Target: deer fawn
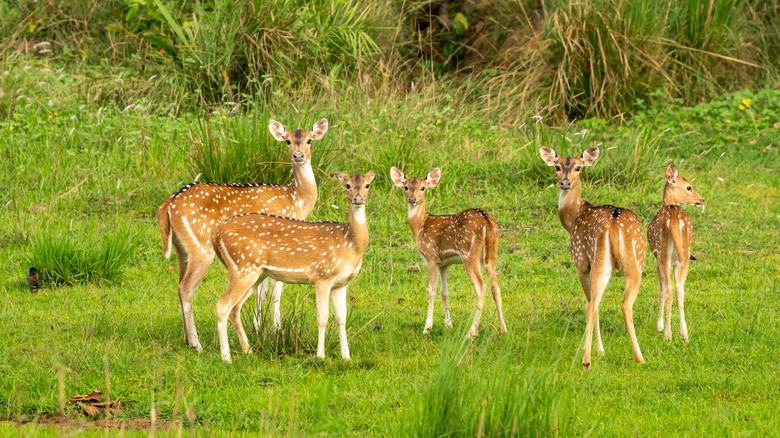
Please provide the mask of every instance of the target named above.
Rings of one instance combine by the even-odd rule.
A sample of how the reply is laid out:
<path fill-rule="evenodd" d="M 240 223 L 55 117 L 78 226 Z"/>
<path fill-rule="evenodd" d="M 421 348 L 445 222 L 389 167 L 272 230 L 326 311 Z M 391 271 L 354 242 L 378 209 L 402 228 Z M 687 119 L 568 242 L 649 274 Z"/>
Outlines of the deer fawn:
<path fill-rule="evenodd" d="M 276 140 L 286 142 L 289 156 L 293 166 L 293 181 L 287 185 L 193 183 L 187 185 L 175 193 L 161 205 L 158 214 L 158 221 L 161 230 L 165 257 L 169 259 L 172 245 L 176 251 L 179 270 L 178 294 L 186 341 L 191 348 L 202 351 L 195 327 L 192 306 L 194 291 L 202 280 L 214 257 L 214 251 L 210 240 L 213 228 L 226 218 L 251 212 L 269 212 L 289 217 L 305 219 L 313 209 L 317 199 L 317 188 L 311 164 L 310 142 L 323 138 L 328 128 L 328 121 L 323 118 L 316 123 L 311 131 L 297 130 L 288 133 L 280 123 L 272 119 L 269 123 L 269 129 Z M 279 306 L 282 284 L 278 283 L 273 286 L 274 326 L 279 327 Z M 261 302 L 265 295 L 258 289 L 258 305 L 256 309 L 255 324 L 259 322 Z"/>
<path fill-rule="evenodd" d="M 373 170 L 363 175 L 334 174 L 346 188 L 350 206 L 349 223 L 325 222 L 310 222 L 259 213 L 252 213 L 230 218 L 215 227 L 211 236 L 217 256 L 228 269 L 230 278 L 228 288 L 216 305 L 221 354 L 224 361 L 231 361 L 227 329 L 227 319 L 229 315 L 244 353 L 250 353 L 250 347 L 240 319 L 241 306 L 251 294 L 254 286 L 267 277 L 287 283 L 311 284 L 315 286 L 317 317 L 319 331 L 317 357 L 325 358 L 325 331 L 328 320 L 328 296 L 332 294 L 334 313 L 338 324 L 342 359 L 350 359 L 345 327 L 347 310 L 346 303 L 346 288 L 360 270 L 369 239 L 365 208 L 370 183 L 376 174 Z"/>
<path fill-rule="evenodd" d="M 580 195 L 580 178 L 582 167 L 593 165 L 599 154 L 599 147 L 592 147 L 583 152 L 580 157 L 558 157 L 553 149 L 540 147 L 541 158 L 549 166 L 554 166 L 559 184 L 559 217 L 565 229 L 569 232 L 571 240 L 569 249 L 578 270 L 579 278 L 587 300 L 586 311 L 586 336 L 582 366 L 587 370 L 591 364 L 591 344 L 595 325 L 597 353 L 603 354 L 604 350 L 601 340 L 598 309 L 604 291 L 613 271 L 623 270 L 625 274 L 625 291 L 622 307 L 624 319 L 631 341 L 636 362 L 644 362 L 636 336 L 633 321 L 633 305 L 639 291 L 644 264 L 646 245 L 641 226 L 637 215 L 629 210 L 608 205 L 595 206 L 583 200 Z"/>
<path fill-rule="evenodd" d="M 406 177 L 399 169 L 391 167 L 391 179 L 396 186 L 404 188 L 408 209 L 409 224 L 416 240 L 419 253 L 425 260 L 428 270 L 428 312 L 423 334 L 428 333 L 432 326 L 435 295 L 438 281 L 441 276 L 441 293 L 445 314 L 445 326 L 452 328 L 448 303 L 448 268 L 454 264 L 463 264 L 476 291 L 477 304 L 470 335 L 477 335 L 486 292 L 486 284 L 480 271 L 480 262 L 484 266 L 490 278 L 492 293 L 496 305 L 500 332 L 507 332 L 503 317 L 501 296 L 496 277 L 496 269 L 498 245 L 498 227 L 495 221 L 482 209 L 469 209 L 453 215 L 429 215 L 425 207 L 425 190 L 436 186 L 441 178 L 440 168 L 431 169 L 426 178 Z"/>
<path fill-rule="evenodd" d="M 706 202 L 693 188 L 689 182 L 678 174 L 678 170 L 673 164 L 669 164 L 666 170 L 663 198 L 663 206 L 648 227 L 648 239 L 651 249 L 657 260 L 657 269 L 659 278 L 660 298 L 659 318 L 657 324 L 658 333 L 664 330 L 664 306 L 666 306 L 667 315 L 665 337 L 667 341 L 671 341 L 671 316 L 672 300 L 670 271 L 674 269 L 676 287 L 675 288 L 680 316 L 680 334 L 684 342 L 688 340 L 687 326 L 684 315 L 684 284 L 687 277 L 691 243 L 693 238 L 693 228 L 689 217 L 679 204 L 684 203 L 700 206 Z"/>

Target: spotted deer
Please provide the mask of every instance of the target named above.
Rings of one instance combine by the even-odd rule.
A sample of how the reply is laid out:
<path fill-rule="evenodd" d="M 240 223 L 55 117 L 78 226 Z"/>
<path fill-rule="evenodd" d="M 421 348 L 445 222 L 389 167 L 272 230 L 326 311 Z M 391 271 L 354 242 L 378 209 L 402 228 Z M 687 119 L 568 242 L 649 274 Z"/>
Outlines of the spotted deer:
<path fill-rule="evenodd" d="M 674 164 L 670 163 L 666 170 L 663 194 L 663 206 L 648 227 L 648 241 L 651 249 L 656 258 L 660 293 L 660 304 L 657 328 L 658 333 L 664 330 L 664 305 L 667 312 L 665 339 L 670 342 L 672 336 L 671 323 L 672 297 L 670 273 L 673 269 L 675 279 L 675 289 L 680 317 L 680 335 L 685 342 L 689 338 L 684 313 L 684 285 L 687 277 L 691 245 L 693 237 L 693 228 L 689 217 L 679 204 L 684 203 L 699 206 L 704 205 L 705 201 L 696 191 L 686 179 L 680 176 Z"/>
<path fill-rule="evenodd" d="M 331 175 L 340 180 L 346 189 L 350 206 L 349 223 L 312 222 L 259 213 L 251 213 L 231 218 L 217 225 L 211 235 L 218 258 L 228 269 L 230 278 L 228 288 L 216 305 L 221 355 L 223 360 L 230 362 L 231 358 L 227 330 L 228 316 L 233 325 L 244 353 L 250 353 L 250 348 L 240 318 L 241 307 L 257 285 L 267 277 L 287 283 L 312 284 L 315 288 L 317 321 L 319 330 L 317 356 L 325 358 L 325 331 L 328 320 L 328 297 L 332 295 L 334 313 L 338 326 L 342 359 L 349 360 L 350 356 L 345 326 L 347 313 L 346 290 L 349 283 L 360 270 L 369 239 L 365 208 L 370 183 L 377 173 L 371 171 L 362 175 L 349 175 L 338 172 Z"/>
<path fill-rule="evenodd" d="M 426 190 L 437 186 L 441 176 L 440 168 L 432 169 L 425 178 L 408 177 L 399 169 L 391 167 L 391 178 L 395 186 L 403 188 L 408 208 L 408 218 L 410 227 L 414 235 L 419 253 L 426 262 L 428 270 L 428 312 L 423 334 L 427 334 L 432 327 L 435 296 L 438 282 L 441 277 L 441 295 L 445 314 L 444 321 L 446 328 L 452 328 L 448 302 L 448 268 L 454 264 L 463 264 L 469 277 L 475 288 L 477 303 L 470 336 L 477 335 L 486 292 L 486 284 L 479 267 L 481 263 L 489 275 L 492 294 L 496 305 L 500 332 L 507 332 L 503 316 L 501 296 L 496 276 L 496 270 L 498 246 L 498 227 L 494 219 L 482 209 L 469 209 L 453 215 L 430 215 L 425 209 L 425 194 Z"/>
<path fill-rule="evenodd" d="M 191 348 L 202 352 L 194 321 L 192 303 L 195 290 L 203 278 L 214 257 L 211 235 L 215 226 L 226 218 L 251 212 L 266 212 L 294 218 L 305 219 L 313 209 L 317 199 L 317 187 L 311 163 L 311 142 L 323 138 L 328 128 L 328 121 L 324 118 L 315 123 L 311 131 L 297 130 L 289 132 L 276 120 L 269 121 L 269 130 L 275 139 L 286 143 L 293 170 L 293 179 L 288 185 L 195 183 L 186 185 L 168 198 L 161 206 L 158 213 L 158 220 L 161 232 L 165 257 L 169 259 L 172 247 L 176 252 L 179 270 L 178 296 L 186 341 Z M 277 283 L 273 285 L 274 325 L 279 326 L 279 303 L 283 284 Z M 266 294 L 258 288 L 258 304 L 256 308 L 255 325 L 259 322 L 261 303 Z M 264 285 L 267 292 L 267 281 Z"/>
<path fill-rule="evenodd" d="M 593 165 L 599 154 L 599 147 L 592 147 L 583 152 L 580 157 L 560 157 L 549 147 L 540 147 L 540 156 L 548 166 L 554 166 L 559 184 L 559 217 L 564 227 L 570 234 L 570 252 L 577 268 L 581 285 L 586 296 L 586 336 L 583 360 L 583 367 L 588 370 L 591 365 L 591 345 L 595 326 L 597 352 L 602 355 L 604 351 L 601 339 L 599 324 L 599 305 L 608 282 L 613 272 L 623 270 L 625 275 L 625 290 L 622 306 L 623 316 L 631 341 L 636 362 L 644 362 L 636 336 L 633 321 L 633 305 L 639 292 L 645 257 L 646 245 L 641 225 L 637 215 L 630 210 L 607 205 L 595 206 L 583 200 L 580 195 L 580 183 L 581 171 L 584 167 Z"/>

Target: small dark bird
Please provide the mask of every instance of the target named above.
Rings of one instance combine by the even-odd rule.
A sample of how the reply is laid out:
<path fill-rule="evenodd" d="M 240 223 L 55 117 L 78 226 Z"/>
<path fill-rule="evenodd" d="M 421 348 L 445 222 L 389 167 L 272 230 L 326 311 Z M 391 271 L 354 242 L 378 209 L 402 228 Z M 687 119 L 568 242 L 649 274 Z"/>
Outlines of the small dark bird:
<path fill-rule="evenodd" d="M 29 275 L 27 277 L 27 282 L 28 286 L 32 292 L 36 292 L 40 287 L 39 279 L 38 274 L 34 267 L 30 269 Z"/>

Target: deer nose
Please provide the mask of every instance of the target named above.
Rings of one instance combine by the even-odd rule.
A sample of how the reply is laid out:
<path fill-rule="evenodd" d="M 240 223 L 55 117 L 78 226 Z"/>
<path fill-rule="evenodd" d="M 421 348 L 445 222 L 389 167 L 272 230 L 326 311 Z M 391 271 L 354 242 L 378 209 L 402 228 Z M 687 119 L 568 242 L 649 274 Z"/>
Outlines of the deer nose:
<path fill-rule="evenodd" d="M 365 202 L 364 198 L 362 196 L 358 195 L 353 198 L 353 204 L 356 205 L 363 205 Z"/>
<path fill-rule="evenodd" d="M 561 181 L 560 182 L 560 188 L 564 190 L 569 190 L 571 187 L 571 182 L 569 179 L 565 179 Z"/>
<path fill-rule="evenodd" d="M 416 197 L 412 196 L 407 199 L 408 203 L 413 204 L 415 204 L 417 202 Z"/>
<path fill-rule="evenodd" d="M 301 152 L 295 152 L 293 155 L 293 160 L 297 162 L 299 162 L 304 161 L 305 157 L 305 155 Z"/>

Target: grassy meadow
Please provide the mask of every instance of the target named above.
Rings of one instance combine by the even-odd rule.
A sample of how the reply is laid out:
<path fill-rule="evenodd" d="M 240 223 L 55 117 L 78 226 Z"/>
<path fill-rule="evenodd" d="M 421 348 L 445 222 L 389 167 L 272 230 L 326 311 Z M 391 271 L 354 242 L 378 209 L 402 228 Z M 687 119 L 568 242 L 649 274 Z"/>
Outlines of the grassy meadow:
<path fill-rule="evenodd" d="M 106 9 L 90 9 L 92 0 L 74 1 L 70 20 L 54 21 L 53 2 L 0 2 L 0 36 L 0 322 L 0 434 L 32 436 L 88 435 L 489 436 L 768 436 L 778 431 L 780 323 L 780 92 L 777 88 L 778 36 L 769 24 L 778 12 L 771 2 L 731 2 L 753 20 L 695 7 L 674 7 L 653 30 L 619 18 L 621 12 L 641 15 L 643 2 L 522 2 L 448 13 L 457 25 L 424 35 L 419 24 L 425 8 L 420 2 L 387 3 L 403 10 L 397 22 L 378 5 L 319 1 L 310 9 L 289 1 L 276 14 L 278 29 L 258 20 L 270 9 L 265 2 L 234 2 L 247 15 L 230 15 L 227 4 L 194 12 L 172 2 L 106 2 Z M 286 285 L 282 299 L 282 331 L 273 332 L 267 305 L 261 332 L 251 331 L 255 297 L 248 300 L 241 315 L 255 353 L 244 356 L 230 327 L 233 364 L 220 360 L 214 305 L 227 287 L 226 269 L 215 260 L 194 296 L 195 320 L 204 349 L 200 354 L 186 347 L 178 306 L 176 261 L 165 260 L 155 213 L 169 195 L 192 181 L 287 183 L 292 178 L 285 145 L 274 140 L 266 127 L 271 117 L 291 129 L 309 129 L 322 116 L 331 122 L 326 136 L 311 147 L 320 196 L 310 220 L 348 220 L 345 191 L 328 174 L 378 172 L 367 201 L 370 240 L 361 271 L 349 286 L 347 330 L 352 361 L 340 360 L 335 322 L 329 322 L 325 360 L 317 359 L 314 293 L 311 286 Z M 576 155 L 596 144 L 602 149 L 598 161 L 584 172 L 582 194 L 587 201 L 633 209 L 646 227 L 660 208 L 664 170 L 671 161 L 706 200 L 706 208 L 686 207 L 695 231 L 685 304 L 690 341 L 681 341 L 675 304 L 671 343 L 656 331 L 658 284 L 653 255 L 648 256 L 633 319 L 646 364 L 635 364 L 621 311 L 622 276 L 612 277 L 599 310 L 606 355 L 595 355 L 591 371 L 581 370 L 585 325 L 584 298 L 558 215 L 555 173 L 539 158 L 539 146 L 550 146 L 561 155 Z M 465 341 L 474 306 L 474 291 L 462 267 L 452 266 L 449 287 L 453 329 L 446 329 L 438 296 L 431 334 L 422 335 L 427 305 L 427 269 L 417 255 L 402 193 L 389 179 L 391 165 L 415 177 L 441 166 L 442 180 L 425 199 L 429 213 L 446 214 L 480 206 L 500 224 L 498 275 L 508 333 L 499 335 L 493 299 L 487 296 L 479 336 Z M 486 37 L 504 39 L 509 25 L 474 30 L 489 14 L 523 16 L 533 41 L 511 43 L 505 54 L 531 43 L 536 49 L 506 65 L 498 53 L 482 65 L 465 54 Z M 585 48 L 600 37 L 561 24 L 596 17 L 599 25 L 637 40 L 635 58 L 627 57 L 620 43 L 601 52 L 575 53 L 555 43 Z M 119 414 L 89 418 L 69 397 L 98 390 L 122 401 Z M 227 45 L 215 24 L 231 20 L 247 34 Z M 31 265 L 40 271 L 43 289 L 30 294 L 25 279 Z M 112 38 L 81 25 L 103 19 Z M 329 30 L 319 39 L 304 31 L 308 25 Z M 288 44 L 302 51 L 270 60 Z M 629 58 L 653 67 L 623 70 Z"/>

